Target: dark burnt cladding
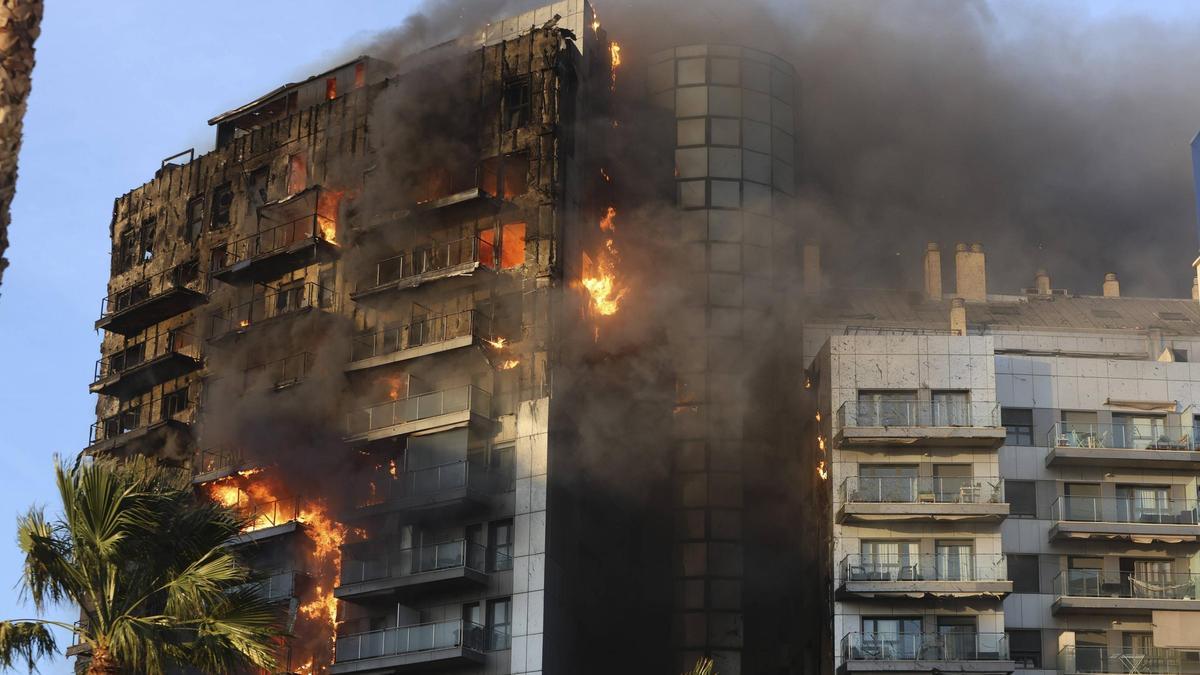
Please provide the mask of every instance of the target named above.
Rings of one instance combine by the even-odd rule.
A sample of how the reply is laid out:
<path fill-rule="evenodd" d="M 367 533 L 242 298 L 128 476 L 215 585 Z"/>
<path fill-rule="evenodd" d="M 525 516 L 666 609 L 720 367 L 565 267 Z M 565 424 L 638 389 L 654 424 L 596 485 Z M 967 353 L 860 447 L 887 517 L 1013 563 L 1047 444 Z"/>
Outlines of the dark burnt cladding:
<path fill-rule="evenodd" d="M 796 521 L 809 475 L 771 430 L 790 400 L 781 388 L 784 333 L 768 313 L 787 244 L 783 215 L 795 181 L 791 67 L 759 51 L 731 47 L 684 47 L 619 69 L 623 55 L 585 1 L 570 0 L 461 32 L 466 36 L 397 59 L 395 44 L 295 83 L 210 119 L 217 136 L 213 152 L 170 157 L 151 181 L 116 199 L 112 222 L 112 271 L 99 322 L 105 337 L 91 388 L 100 398 L 87 453 L 123 456 L 139 452 L 191 470 L 197 491 L 246 513 L 252 523 L 234 545 L 262 575 L 259 586 L 292 634 L 279 655 L 288 673 L 530 673 L 673 672 L 711 654 L 722 672 L 803 672 L 816 659 L 798 621 L 826 611 L 807 607 L 780 522 Z M 766 555 L 771 578 L 746 583 Z"/>

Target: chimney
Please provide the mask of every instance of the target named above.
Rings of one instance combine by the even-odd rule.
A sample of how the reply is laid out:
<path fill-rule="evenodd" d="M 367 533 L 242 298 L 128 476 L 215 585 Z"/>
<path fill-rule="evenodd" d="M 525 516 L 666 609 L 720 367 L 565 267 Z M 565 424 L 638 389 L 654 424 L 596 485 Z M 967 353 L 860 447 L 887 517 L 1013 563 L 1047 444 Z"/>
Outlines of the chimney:
<path fill-rule="evenodd" d="M 802 258 L 803 270 L 803 284 L 805 293 L 809 295 L 819 295 L 822 290 L 822 275 L 820 261 L 820 248 L 817 242 L 806 242 L 803 246 Z"/>
<path fill-rule="evenodd" d="M 987 293 L 986 288 L 986 280 L 985 259 L 982 245 L 978 243 L 968 245 L 960 243 L 956 245 L 955 259 L 956 271 L 956 295 L 966 301 L 985 301 Z"/>
<path fill-rule="evenodd" d="M 1035 287 L 1038 295 L 1047 296 L 1051 294 L 1051 280 L 1049 275 L 1044 269 L 1040 269 L 1036 272 L 1035 279 Z"/>
<path fill-rule="evenodd" d="M 1105 273 L 1102 289 L 1102 293 L 1104 297 L 1120 297 L 1120 285 L 1116 273 Z"/>
<path fill-rule="evenodd" d="M 965 336 L 967 333 L 967 324 L 965 304 L 964 299 L 956 297 L 952 299 L 950 314 L 950 330 L 953 335 Z"/>
<path fill-rule="evenodd" d="M 924 256 L 924 287 L 926 295 L 929 300 L 941 300 L 943 295 L 942 286 L 940 249 L 938 244 L 934 242 L 929 242 Z"/>

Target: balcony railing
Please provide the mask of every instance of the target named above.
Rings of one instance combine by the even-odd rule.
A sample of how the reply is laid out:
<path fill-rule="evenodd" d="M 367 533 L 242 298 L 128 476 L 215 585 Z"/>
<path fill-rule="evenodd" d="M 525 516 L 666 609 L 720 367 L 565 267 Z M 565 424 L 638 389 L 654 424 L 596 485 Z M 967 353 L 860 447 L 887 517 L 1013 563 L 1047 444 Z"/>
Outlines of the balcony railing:
<path fill-rule="evenodd" d="M 1007 581 L 1007 572 L 1005 558 L 1002 554 L 971 554 L 963 555 L 941 554 L 922 554 L 910 556 L 890 555 L 850 554 L 842 560 L 841 573 L 843 581 L 860 582 L 964 581 Z"/>
<path fill-rule="evenodd" d="M 1054 425 L 1047 435 L 1047 447 L 1071 448 L 1161 450 L 1196 451 L 1197 445 L 1190 427 L 1168 426 L 1138 422 L 1126 424 L 1067 423 L 1061 422 Z"/>
<path fill-rule="evenodd" d="M 872 477 L 850 476 L 843 481 L 840 490 L 841 501 L 853 503 L 926 503 L 971 504 L 1004 503 L 1003 479 L 992 477 Z"/>
<path fill-rule="evenodd" d="M 494 245 L 476 236 L 461 239 L 446 243 L 435 243 L 415 248 L 396 256 L 377 263 L 373 277 L 365 280 L 359 284 L 359 291 L 366 291 L 406 279 L 453 268 L 462 265 L 473 263 L 489 268 L 495 268 L 496 257 Z"/>
<path fill-rule="evenodd" d="M 128 311 L 157 299 L 174 291 L 186 290 L 202 293 L 202 277 L 199 273 L 199 264 L 195 260 L 168 269 L 128 285 L 114 292 L 102 299 L 100 322 L 104 322 L 113 315 Z"/>
<path fill-rule="evenodd" d="M 488 337 L 488 318 L 475 310 L 468 310 L 452 314 L 432 317 L 412 322 L 406 325 L 361 334 L 355 337 L 352 344 L 352 361 L 360 361 L 408 349 L 445 342 L 461 337 L 473 336 L 483 338 Z"/>
<path fill-rule="evenodd" d="M 347 432 L 350 437 L 397 425 L 415 422 L 448 414 L 468 411 L 489 418 L 491 411 L 491 395 L 470 385 L 430 393 L 418 394 L 378 404 L 347 414 Z"/>
<path fill-rule="evenodd" d="M 898 398 L 865 401 L 846 401 L 837 411 L 838 427 L 1000 427 L 1000 409 L 998 403 L 987 401 L 921 401 L 910 399 Z"/>
<path fill-rule="evenodd" d="M 309 352 L 303 352 L 247 368 L 244 374 L 246 387 L 263 386 L 279 389 L 301 382 L 311 371 L 316 358 Z"/>
<path fill-rule="evenodd" d="M 332 311 L 336 309 L 336 299 L 333 291 L 318 284 L 312 282 L 285 288 L 275 289 L 246 303 L 226 308 L 210 316 L 209 339 L 218 339 L 228 334 L 246 329 L 264 320 L 287 315 L 310 309 L 320 309 Z"/>
<path fill-rule="evenodd" d="M 212 448 L 198 450 L 194 452 L 191 465 L 192 475 L 195 476 L 225 471 L 231 471 L 241 466 L 244 460 L 242 452 L 238 450 L 225 448 Z"/>
<path fill-rule="evenodd" d="M 195 396 L 184 390 L 152 398 L 149 402 L 137 401 L 127 405 L 124 409 L 91 425 L 88 444 L 92 444 L 114 439 L 122 435 L 164 422 L 172 421 L 191 422 L 188 418 L 193 411 L 196 403 Z"/>
<path fill-rule="evenodd" d="M 306 240 L 314 242 L 319 240 L 332 244 L 336 242 L 336 223 L 334 219 L 318 213 L 314 212 L 229 243 L 223 247 L 214 250 L 211 262 L 212 273 L 219 274 L 228 270 L 238 263 L 263 257 L 283 251 L 295 244 Z"/>
<path fill-rule="evenodd" d="M 380 657 L 459 648 L 478 653 L 486 651 L 489 646 L 489 630 L 481 625 L 460 620 L 449 620 L 373 631 L 338 637 L 335 644 L 336 662 L 340 663 Z"/>
<path fill-rule="evenodd" d="M 1105 497 L 1061 496 L 1051 504 L 1051 519 L 1057 521 L 1102 522 L 1144 524 L 1166 524 L 1197 525 L 1197 500 L 1150 497 Z"/>
<path fill-rule="evenodd" d="M 361 495 L 356 505 L 361 508 L 412 498 L 432 497 L 452 491 L 472 490 L 485 494 L 501 491 L 511 487 L 512 477 L 510 473 L 488 470 L 477 461 L 461 460 L 435 466 L 401 471 L 394 478 L 390 476 L 371 484 L 368 490 Z"/>
<path fill-rule="evenodd" d="M 456 540 L 427 546 L 378 552 L 348 550 L 342 566 L 341 581 L 343 585 L 383 579 L 399 579 L 439 571 L 462 568 L 482 572 L 511 569 L 511 559 L 508 555 L 489 549 L 485 546 L 463 540 Z"/>
<path fill-rule="evenodd" d="M 93 383 L 116 376 L 167 355 L 178 354 L 198 360 L 200 357 L 198 344 L 194 336 L 179 330 L 156 330 L 133 341 L 126 341 L 120 351 L 101 358 L 96 363 Z"/>
<path fill-rule="evenodd" d="M 276 571 L 247 585 L 264 601 L 273 602 L 290 598 L 295 596 L 297 577 L 302 573 L 292 570 Z"/>
<path fill-rule="evenodd" d="M 1124 571 L 1108 571 L 1093 569 L 1069 569 L 1061 572 L 1054 578 L 1054 593 L 1061 596 L 1088 597 L 1195 600 L 1200 598 L 1200 574 L 1184 573 L 1141 574 Z"/>
<path fill-rule="evenodd" d="M 1103 646 L 1077 645 L 1063 647 L 1058 654 L 1058 670 L 1065 675 L 1109 673 L 1173 674 L 1197 671 L 1193 664 L 1185 671 L 1182 656 L 1178 650 L 1162 648 L 1125 649 L 1113 650 Z"/>
<path fill-rule="evenodd" d="M 1007 661 L 1009 657 L 1007 638 L 1004 633 L 868 633 L 852 632 L 843 637 L 841 645 L 844 661 Z"/>
<path fill-rule="evenodd" d="M 251 499 L 244 493 L 240 493 L 238 503 L 230 506 L 247 523 L 242 531 L 247 533 L 287 524 L 298 520 L 300 516 L 301 506 L 300 500 L 295 498 L 285 498 L 268 501 L 259 501 Z"/>

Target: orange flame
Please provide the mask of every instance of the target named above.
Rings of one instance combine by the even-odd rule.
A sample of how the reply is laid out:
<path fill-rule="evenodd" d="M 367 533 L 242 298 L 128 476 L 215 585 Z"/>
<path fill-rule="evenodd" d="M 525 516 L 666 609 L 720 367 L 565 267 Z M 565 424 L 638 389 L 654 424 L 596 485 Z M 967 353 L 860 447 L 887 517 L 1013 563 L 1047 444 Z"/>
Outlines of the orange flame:
<path fill-rule="evenodd" d="M 600 171 L 602 178 L 605 182 L 611 182 L 611 177 L 604 168 L 601 168 Z"/>
<path fill-rule="evenodd" d="M 507 339 L 503 337 L 499 337 L 494 340 L 489 340 L 485 339 L 485 342 L 494 348 L 499 349 L 504 349 L 507 344 Z"/>
<path fill-rule="evenodd" d="M 520 360 L 512 359 L 502 362 L 504 363 L 499 364 L 498 369 L 506 371 L 516 368 L 520 364 Z"/>
<path fill-rule="evenodd" d="M 628 290 L 619 285 L 616 270 L 620 256 L 613 239 L 610 235 L 605 241 L 604 250 L 600 251 L 594 261 L 585 252 L 583 263 L 583 277 L 580 283 L 589 293 L 593 308 L 600 316 L 611 316 L 619 311 L 621 302 Z M 616 208 L 609 206 L 600 222 L 600 231 L 612 234 L 616 229 L 615 220 L 617 213 Z"/>
<path fill-rule="evenodd" d="M 817 467 L 817 472 L 822 480 L 828 480 L 829 476 L 825 461 L 821 460 Z"/>
<path fill-rule="evenodd" d="M 337 244 L 337 223 L 340 205 L 345 194 L 345 190 L 325 190 L 320 192 L 318 200 L 316 219 L 321 232 L 321 237 L 329 243 Z"/>
<path fill-rule="evenodd" d="M 617 72 L 622 62 L 621 55 L 621 46 L 615 41 L 610 43 L 610 50 L 612 70 L 612 78 L 611 89 L 615 92 L 617 84 Z"/>

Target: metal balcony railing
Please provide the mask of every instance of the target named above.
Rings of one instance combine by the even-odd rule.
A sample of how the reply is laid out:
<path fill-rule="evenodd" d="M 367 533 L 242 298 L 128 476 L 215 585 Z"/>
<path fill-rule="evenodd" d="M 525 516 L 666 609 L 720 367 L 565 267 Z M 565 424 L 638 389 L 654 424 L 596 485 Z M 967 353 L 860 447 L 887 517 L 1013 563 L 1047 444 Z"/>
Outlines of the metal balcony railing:
<path fill-rule="evenodd" d="M 332 289 L 311 282 L 300 285 L 275 289 L 248 302 L 226 308 L 217 312 L 210 316 L 209 339 L 216 339 L 233 332 L 246 329 L 261 321 L 309 309 L 318 309 L 332 311 L 336 310 L 336 297 Z"/>
<path fill-rule="evenodd" d="M 1054 579 L 1054 593 L 1059 596 L 1086 597 L 1166 599 L 1192 600 L 1200 599 L 1200 574 L 1184 573 L 1139 573 L 1124 571 L 1109 571 L 1094 569 L 1069 569 L 1060 572 Z"/>
<path fill-rule="evenodd" d="M 192 475 L 194 476 L 234 469 L 241 466 L 244 461 L 243 453 L 239 450 L 223 448 L 211 448 L 194 451 L 191 465 Z"/>
<path fill-rule="evenodd" d="M 1174 524 L 1197 525 L 1197 501 L 1190 499 L 1174 499 L 1154 496 L 1112 497 L 1061 496 L 1051 504 L 1051 520 L 1059 521 L 1103 522 L 1147 524 Z"/>
<path fill-rule="evenodd" d="M 168 269 L 128 285 L 110 294 L 102 299 L 100 316 L 101 320 L 115 314 L 129 310 L 174 290 L 187 289 L 202 293 L 203 278 L 199 273 L 199 261 L 192 261 Z"/>
<path fill-rule="evenodd" d="M 998 403 L 989 401 L 921 401 L 903 398 L 877 400 L 847 401 L 837 411 L 838 427 L 1000 427 L 1000 409 Z"/>
<path fill-rule="evenodd" d="M 264 385 L 275 388 L 283 388 L 301 382 L 312 370 L 316 358 L 311 352 L 302 352 L 261 364 L 249 367 L 245 371 L 244 376 L 246 388 Z"/>
<path fill-rule="evenodd" d="M 479 653 L 486 651 L 489 647 L 489 629 L 481 625 L 460 620 L 449 620 L 366 632 L 337 637 L 335 646 L 336 662 L 340 663 L 367 659 L 429 651 L 459 648 Z"/>
<path fill-rule="evenodd" d="M 1181 652 L 1175 649 L 1153 648 L 1111 650 L 1105 646 L 1076 645 L 1063 647 L 1058 654 L 1058 670 L 1065 675 L 1073 675 L 1099 673 L 1131 673 L 1163 675 L 1197 671 L 1194 665 L 1185 670 Z"/>
<path fill-rule="evenodd" d="M 163 422 L 172 421 L 189 422 L 197 401 L 195 395 L 184 389 L 152 398 L 148 402 L 144 398 L 125 403 L 124 409 L 91 425 L 89 436 L 89 445 L 116 438 L 122 435 Z"/>
<path fill-rule="evenodd" d="M 126 341 L 120 351 L 101 358 L 96 362 L 93 383 L 107 379 L 169 354 L 175 353 L 195 359 L 200 359 L 199 345 L 195 337 L 181 330 L 161 330 L 157 329 L 132 341 Z"/>
<path fill-rule="evenodd" d="M 840 488 L 841 501 L 851 503 L 926 503 L 971 504 L 1001 503 L 1005 501 L 1003 485 L 1003 479 L 994 477 L 900 477 L 896 476 L 882 477 L 849 476 L 845 479 Z"/>
<path fill-rule="evenodd" d="M 250 583 L 247 587 L 252 590 L 263 600 L 267 602 L 273 602 L 290 598 L 295 596 L 296 588 L 296 580 L 301 573 L 293 570 L 285 570 L 271 573 L 260 579 Z"/>
<path fill-rule="evenodd" d="M 870 633 L 852 632 L 843 637 L 841 644 L 843 659 L 849 661 L 907 661 L 912 660 L 935 661 L 1004 661 L 1009 659 L 1007 636 L 1002 633 L 947 632 L 941 633 Z"/>
<path fill-rule="evenodd" d="M 911 556 L 895 555 L 849 554 L 841 562 L 841 577 L 843 581 L 860 582 L 964 581 L 1007 581 L 1006 557 L 1001 554 L 970 554 L 964 555 L 942 554 L 920 554 Z"/>
<path fill-rule="evenodd" d="M 494 269 L 496 258 L 494 245 L 476 236 L 443 243 L 436 243 L 414 248 L 401 254 L 377 263 L 373 279 L 369 279 L 360 284 L 359 291 L 382 286 L 408 278 L 431 273 L 469 263 L 475 263 Z"/>
<path fill-rule="evenodd" d="M 269 501 L 257 501 L 250 498 L 244 493 L 239 493 L 239 503 L 230 506 L 248 523 L 242 530 L 246 533 L 295 522 L 299 519 L 301 507 L 300 499 L 292 498 L 286 498 Z"/>
<path fill-rule="evenodd" d="M 348 549 L 343 560 L 341 579 L 342 585 L 382 579 L 397 579 L 416 576 L 424 573 L 462 568 L 482 572 L 497 571 L 511 568 L 511 557 L 480 544 L 458 540 L 414 548 L 377 551 Z"/>
<path fill-rule="evenodd" d="M 459 490 L 473 490 L 485 494 L 502 491 L 511 487 L 512 477 L 510 473 L 489 470 L 478 462 L 467 460 L 461 460 L 435 466 L 399 471 L 395 477 L 388 476 L 371 484 L 365 494 L 361 495 L 356 505 L 361 508 L 410 498 L 433 497 L 443 493 Z"/>
<path fill-rule="evenodd" d="M 241 262 L 267 256 L 284 250 L 296 243 L 307 240 L 314 242 L 320 240 L 332 244 L 336 243 L 336 219 L 314 212 L 271 227 L 249 236 L 231 242 L 214 250 L 211 261 L 211 271 L 216 274 L 228 269 Z"/>
<path fill-rule="evenodd" d="M 1196 450 L 1197 446 L 1190 427 L 1172 426 L 1139 422 L 1126 424 L 1071 423 L 1061 422 L 1054 425 L 1047 435 L 1047 446 L 1065 448 L 1145 449 L 1154 450 L 1178 450 L 1189 451 Z"/>
<path fill-rule="evenodd" d="M 355 337 L 352 344 L 351 361 L 360 361 L 412 348 L 436 344 L 467 336 L 489 338 L 489 319 L 475 309 L 413 321 L 409 324 L 361 334 Z"/>
<path fill-rule="evenodd" d="M 396 425 L 418 421 L 452 413 L 469 411 L 484 417 L 491 417 L 491 395 L 470 385 L 430 393 L 415 394 L 371 406 L 367 408 L 349 413 L 347 417 L 347 434 L 353 436 Z"/>

